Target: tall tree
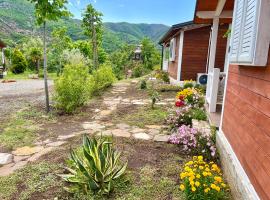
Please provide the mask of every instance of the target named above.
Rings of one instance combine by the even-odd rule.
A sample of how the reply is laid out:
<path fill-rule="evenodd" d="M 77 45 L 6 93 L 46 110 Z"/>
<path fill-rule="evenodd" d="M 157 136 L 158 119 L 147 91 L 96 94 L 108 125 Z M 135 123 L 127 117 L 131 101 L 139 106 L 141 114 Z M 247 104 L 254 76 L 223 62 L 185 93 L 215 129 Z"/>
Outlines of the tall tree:
<path fill-rule="evenodd" d="M 89 4 L 86 9 L 86 10 L 83 14 L 83 21 L 82 25 L 85 30 L 85 34 L 90 37 L 91 42 L 92 42 L 93 53 L 93 57 L 94 69 L 98 68 L 99 63 L 98 58 L 98 49 L 99 41 L 101 41 L 102 33 L 102 18 L 103 14 L 99 12 L 90 4 Z"/>
<path fill-rule="evenodd" d="M 52 35 L 52 40 L 51 45 L 54 56 L 56 59 L 56 63 L 58 67 L 58 74 L 60 73 L 61 75 L 62 71 L 62 66 L 61 59 L 58 58 L 62 55 L 62 54 L 64 50 L 73 48 L 72 47 L 72 42 L 71 38 L 67 35 L 67 28 L 65 27 L 61 27 L 53 30 Z"/>
<path fill-rule="evenodd" d="M 43 25 L 43 44 L 44 64 L 44 82 L 45 86 L 46 106 L 46 111 L 48 112 L 50 111 L 49 102 L 48 84 L 47 81 L 47 63 L 46 42 L 46 25 L 47 21 L 55 21 L 64 16 L 69 16 L 70 14 L 65 5 L 69 1 L 67 0 L 27 0 L 35 4 L 35 11 L 36 21 L 38 25 Z"/>

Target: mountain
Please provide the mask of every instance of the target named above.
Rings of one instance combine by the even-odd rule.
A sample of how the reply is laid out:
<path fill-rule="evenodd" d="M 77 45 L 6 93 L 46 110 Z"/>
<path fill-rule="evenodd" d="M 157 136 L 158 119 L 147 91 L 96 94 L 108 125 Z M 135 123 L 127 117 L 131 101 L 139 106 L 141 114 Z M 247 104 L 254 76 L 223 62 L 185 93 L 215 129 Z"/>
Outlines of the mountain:
<path fill-rule="evenodd" d="M 35 26 L 34 6 L 26 0 L 0 0 L 0 38 L 8 43 L 11 43 L 11 41 L 17 41 L 24 37 L 32 34 L 36 35 L 40 35 L 42 28 Z M 161 36 L 167 31 L 169 27 L 165 25 L 159 24 L 133 24 L 124 22 L 118 23 L 104 23 L 104 28 L 103 45 L 106 50 L 110 52 L 125 42 L 134 44 L 138 44 L 141 39 L 145 37 L 148 37 L 157 43 Z M 69 18 L 63 18 L 56 22 L 48 22 L 48 31 L 51 32 L 54 28 L 62 26 L 66 26 L 69 34 L 73 40 L 86 39 L 83 33 L 81 26 L 81 20 Z"/>

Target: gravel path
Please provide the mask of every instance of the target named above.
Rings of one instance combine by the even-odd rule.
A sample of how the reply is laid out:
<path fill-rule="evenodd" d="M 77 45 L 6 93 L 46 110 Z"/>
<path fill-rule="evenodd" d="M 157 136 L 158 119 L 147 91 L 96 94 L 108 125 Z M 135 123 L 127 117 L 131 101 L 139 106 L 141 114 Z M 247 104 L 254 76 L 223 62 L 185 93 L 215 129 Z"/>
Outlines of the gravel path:
<path fill-rule="evenodd" d="M 45 98 L 44 91 L 44 81 L 42 80 L 18 80 L 17 82 L 11 83 L 0 83 L 0 120 L 4 118 L 12 112 L 21 108 L 28 104 L 32 104 L 41 103 L 43 102 Z M 50 88 L 53 86 L 53 81 L 48 81 L 48 84 Z"/>

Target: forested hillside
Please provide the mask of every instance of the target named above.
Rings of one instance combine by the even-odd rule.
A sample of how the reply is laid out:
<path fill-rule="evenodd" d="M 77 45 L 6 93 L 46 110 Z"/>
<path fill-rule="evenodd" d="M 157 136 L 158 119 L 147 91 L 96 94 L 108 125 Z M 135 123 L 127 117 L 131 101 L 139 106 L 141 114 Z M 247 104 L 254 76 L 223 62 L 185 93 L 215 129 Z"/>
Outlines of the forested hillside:
<path fill-rule="evenodd" d="M 40 35 L 40 28 L 35 25 L 34 9 L 33 5 L 26 0 L 0 0 L 0 38 L 6 42 L 9 43 L 15 42 L 26 36 L 32 35 Z M 106 51 L 111 52 L 125 42 L 129 43 L 136 44 L 144 37 L 148 37 L 155 42 L 157 42 L 161 36 L 167 31 L 168 27 L 164 25 L 158 24 L 132 24 L 124 22 L 122 23 L 104 23 L 104 27 L 103 46 Z M 55 27 L 59 27 L 66 26 L 69 34 L 73 40 L 84 39 L 86 38 L 83 33 L 81 26 L 81 21 L 76 19 L 67 18 L 63 18 L 57 22 L 49 22 L 48 27 L 50 33 Z"/>

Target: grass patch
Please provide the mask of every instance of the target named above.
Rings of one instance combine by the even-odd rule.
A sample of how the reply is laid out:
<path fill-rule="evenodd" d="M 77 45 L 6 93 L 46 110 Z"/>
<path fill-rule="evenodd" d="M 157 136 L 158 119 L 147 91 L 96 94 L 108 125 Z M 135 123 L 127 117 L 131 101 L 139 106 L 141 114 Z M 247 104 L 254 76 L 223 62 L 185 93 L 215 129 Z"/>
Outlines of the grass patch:
<path fill-rule="evenodd" d="M 168 114 L 167 109 L 164 107 L 156 107 L 153 109 L 152 109 L 149 107 L 142 107 L 137 110 L 135 110 L 125 114 L 124 116 L 119 116 L 119 118 L 117 118 L 117 121 L 124 123 L 126 123 L 132 126 L 136 126 L 144 129 L 145 125 L 153 125 L 157 124 L 159 125 L 163 123 L 166 118 Z"/>
<path fill-rule="evenodd" d="M 30 199 L 31 195 L 35 193 L 42 193 L 46 191 L 51 188 L 60 188 L 53 191 L 56 197 L 63 183 L 57 179 L 60 179 L 55 175 L 62 172 L 59 172 L 60 166 L 55 164 L 45 162 L 41 162 L 41 163 L 33 165 L 27 165 L 24 169 L 20 170 L 9 176 L 5 177 L 0 177 L 0 199 L 6 200 L 11 199 L 16 199 L 25 200 Z M 23 190 L 20 192 L 18 191 Z"/>
<path fill-rule="evenodd" d="M 39 130 L 39 127 L 45 119 L 47 121 L 53 118 L 51 116 L 47 116 L 42 113 L 31 107 L 27 107 L 27 108 L 20 111 L 19 111 L 13 115 L 12 115 L 8 121 L 1 124 L 0 127 L 1 132 L 0 135 L 0 145 L 5 147 L 9 149 L 15 149 L 15 148 L 24 146 L 28 145 L 32 145 L 37 136 L 35 133 Z"/>
<path fill-rule="evenodd" d="M 13 74 L 13 73 L 9 71 L 7 75 L 7 76 L 4 77 L 5 80 L 11 79 L 20 80 L 25 80 L 29 79 L 29 75 L 34 74 L 35 74 L 35 72 L 29 71 L 25 71 L 24 73 L 18 74 Z M 57 78 L 57 74 L 55 73 L 48 73 L 48 79 L 55 80 Z M 39 78 L 42 79 L 44 78 Z"/>

